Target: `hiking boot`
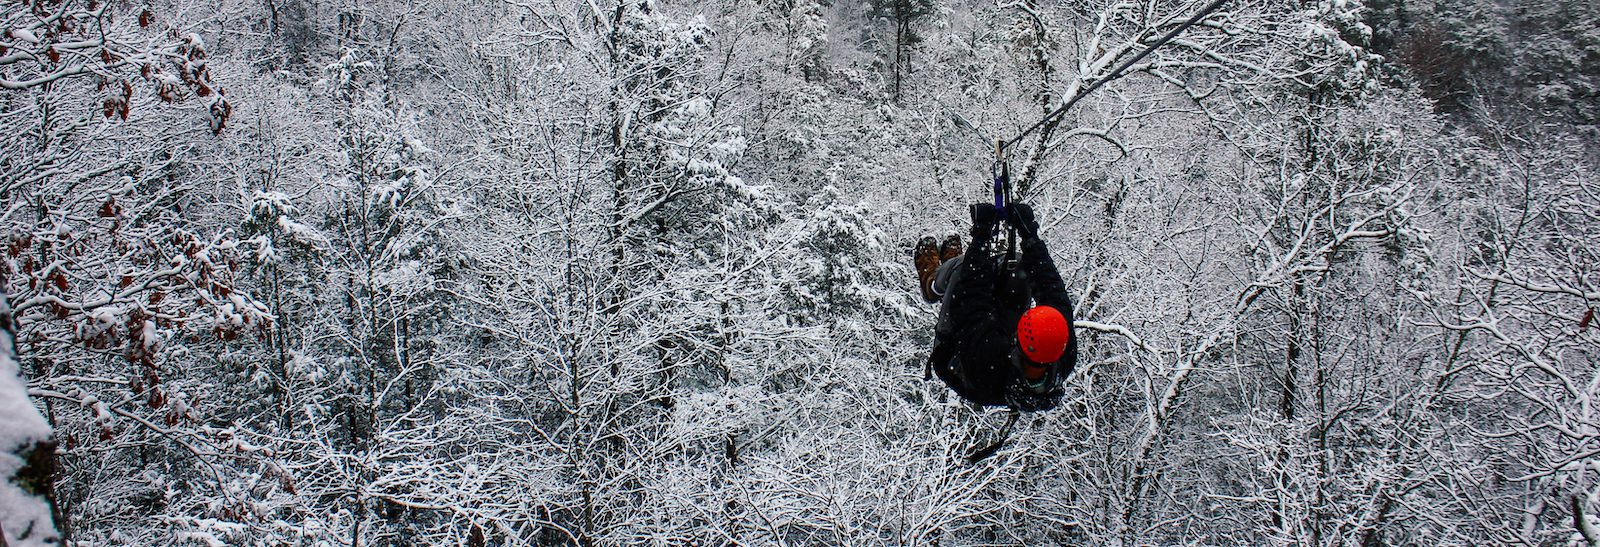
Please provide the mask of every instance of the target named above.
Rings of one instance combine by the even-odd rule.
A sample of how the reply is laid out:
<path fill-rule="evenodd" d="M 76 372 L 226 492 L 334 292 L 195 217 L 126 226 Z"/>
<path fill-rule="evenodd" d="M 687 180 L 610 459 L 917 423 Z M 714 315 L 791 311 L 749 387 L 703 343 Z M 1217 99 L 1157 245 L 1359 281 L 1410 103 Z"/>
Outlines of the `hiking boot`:
<path fill-rule="evenodd" d="M 963 250 L 961 239 L 959 235 L 952 234 L 946 238 L 940 246 L 939 253 L 941 262 L 950 260 L 962 254 Z"/>
<path fill-rule="evenodd" d="M 939 301 L 939 297 L 932 292 L 932 285 L 936 272 L 941 261 L 936 239 L 931 236 L 925 236 L 917 244 L 914 250 L 914 263 L 919 279 L 921 292 L 925 301 L 929 303 L 935 303 Z"/>

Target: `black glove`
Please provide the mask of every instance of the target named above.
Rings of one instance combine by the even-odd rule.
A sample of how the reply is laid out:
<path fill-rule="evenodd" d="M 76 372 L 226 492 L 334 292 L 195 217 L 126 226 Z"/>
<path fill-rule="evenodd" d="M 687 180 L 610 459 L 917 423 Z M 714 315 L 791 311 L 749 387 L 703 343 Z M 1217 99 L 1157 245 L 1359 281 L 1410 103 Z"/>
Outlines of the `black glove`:
<path fill-rule="evenodd" d="M 1024 241 L 1038 238 L 1039 225 L 1030 206 L 1021 203 L 1007 204 L 1006 221 Z"/>
<path fill-rule="evenodd" d="M 969 209 L 973 224 L 971 231 L 971 236 L 974 241 L 986 241 L 991 238 L 997 218 L 997 211 L 994 205 L 989 203 L 973 203 Z"/>

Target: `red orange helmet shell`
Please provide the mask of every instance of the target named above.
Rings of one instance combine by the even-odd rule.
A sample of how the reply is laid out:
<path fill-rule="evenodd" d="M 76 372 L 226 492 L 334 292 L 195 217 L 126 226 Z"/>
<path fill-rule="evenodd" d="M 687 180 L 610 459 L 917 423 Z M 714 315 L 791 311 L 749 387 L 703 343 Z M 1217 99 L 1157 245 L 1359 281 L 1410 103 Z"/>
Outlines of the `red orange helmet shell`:
<path fill-rule="evenodd" d="M 1063 315 L 1053 307 L 1045 306 L 1036 306 L 1024 313 L 1017 324 L 1017 338 L 1019 346 L 1028 359 L 1037 363 L 1052 363 L 1059 359 L 1066 350 L 1070 335 L 1069 327 Z"/>

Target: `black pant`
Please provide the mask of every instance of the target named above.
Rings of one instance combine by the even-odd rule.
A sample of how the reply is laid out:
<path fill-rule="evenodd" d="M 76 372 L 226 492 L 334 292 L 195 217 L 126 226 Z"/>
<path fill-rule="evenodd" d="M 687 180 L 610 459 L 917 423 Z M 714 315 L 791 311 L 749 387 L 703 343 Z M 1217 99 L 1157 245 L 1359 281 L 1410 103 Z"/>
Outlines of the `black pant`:
<path fill-rule="evenodd" d="M 932 287 L 934 292 L 940 295 L 941 303 L 935 331 L 936 338 L 947 341 L 953 333 L 953 328 L 949 310 L 951 306 L 953 288 L 958 285 L 965 256 L 959 255 L 951 259 L 944 261 L 937 269 Z"/>

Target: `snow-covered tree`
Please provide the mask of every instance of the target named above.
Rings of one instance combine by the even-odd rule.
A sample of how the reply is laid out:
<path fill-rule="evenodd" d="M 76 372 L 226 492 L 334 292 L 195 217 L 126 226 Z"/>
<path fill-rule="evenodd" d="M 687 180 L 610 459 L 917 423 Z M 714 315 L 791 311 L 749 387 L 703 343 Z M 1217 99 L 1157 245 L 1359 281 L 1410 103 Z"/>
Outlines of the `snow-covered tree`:
<path fill-rule="evenodd" d="M 9 543 L 47 542 L 50 496 L 60 543 L 416 545 L 763 544 L 1594 544 L 1600 535 L 1595 468 L 1596 228 L 1592 122 L 1593 3 L 1454 0 L 1229 2 L 1119 75 L 1113 72 L 1209 3 L 1199 0 L 552 1 L 119 3 L 102 0 L 27 0 L 0 9 L 0 261 L 19 357 L 0 360 L 0 469 L 4 504 L 0 524 Z M 1022 418 L 1001 450 L 973 465 L 965 452 L 992 440 L 1006 413 L 972 408 L 922 373 L 937 307 L 919 303 L 908 252 L 920 237 L 966 233 L 966 204 L 989 199 L 995 140 L 1004 140 L 1019 199 L 1033 204 L 1074 299 L 1081 354 L 1062 409 Z"/>

